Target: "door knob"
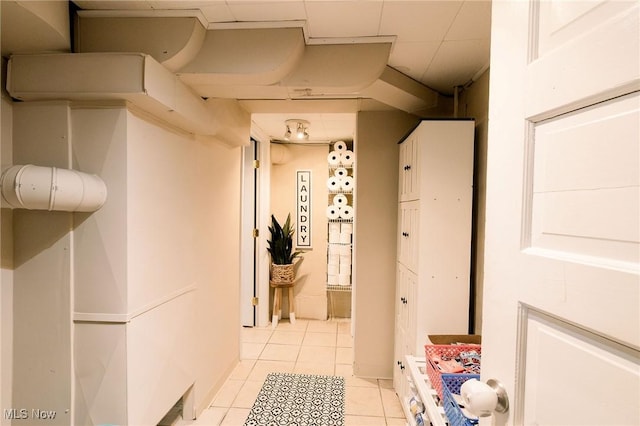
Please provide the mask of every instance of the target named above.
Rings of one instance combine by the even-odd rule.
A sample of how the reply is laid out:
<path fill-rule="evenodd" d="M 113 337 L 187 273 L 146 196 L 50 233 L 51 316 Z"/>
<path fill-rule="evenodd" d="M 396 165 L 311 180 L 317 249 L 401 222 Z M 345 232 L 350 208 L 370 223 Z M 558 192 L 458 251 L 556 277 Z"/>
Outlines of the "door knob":
<path fill-rule="evenodd" d="M 498 380 L 490 379 L 485 383 L 475 379 L 470 379 L 463 383 L 460 389 L 460 394 L 467 410 L 479 417 L 483 417 L 490 416 L 494 410 L 499 413 L 506 413 L 509 407 L 508 396 L 504 387 Z"/>

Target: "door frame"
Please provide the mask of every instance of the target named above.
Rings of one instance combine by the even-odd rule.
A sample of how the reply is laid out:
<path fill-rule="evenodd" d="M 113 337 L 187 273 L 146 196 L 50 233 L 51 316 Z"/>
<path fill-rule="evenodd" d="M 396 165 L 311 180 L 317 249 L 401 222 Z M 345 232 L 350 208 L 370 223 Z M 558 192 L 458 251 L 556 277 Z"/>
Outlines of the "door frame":
<path fill-rule="evenodd" d="M 257 240 L 253 236 L 254 228 L 256 228 L 257 216 L 258 190 L 257 186 L 259 181 L 258 171 L 254 165 L 257 155 L 257 151 L 261 145 L 259 141 L 252 137 L 248 146 L 242 147 L 242 163 L 241 204 L 240 263 L 240 319 L 242 327 L 252 327 L 256 325 L 257 306 L 253 305 L 252 298 L 257 297 Z"/>
<path fill-rule="evenodd" d="M 247 272 L 254 275 L 255 285 L 255 295 L 258 299 L 258 303 L 254 308 L 254 326 L 261 327 L 267 327 L 270 321 L 269 310 L 269 300 L 270 296 L 269 287 L 269 258 L 267 250 L 267 241 L 270 212 L 270 171 L 271 167 L 270 152 L 270 138 L 253 125 L 250 134 L 251 138 L 258 142 L 257 159 L 259 163 L 257 170 L 255 194 L 255 204 L 256 224 L 259 234 L 255 242 L 255 270 Z M 242 223 L 241 228 L 241 236 L 251 235 L 254 227 L 253 223 Z M 244 253 L 248 239 L 241 238 L 241 253 Z M 248 271 L 240 270 L 241 277 Z M 242 184 L 243 198 L 245 185 L 243 180 Z M 241 278 L 241 287 L 244 282 Z M 242 179 L 246 177 L 243 172 Z M 242 293 L 242 288 L 238 291 Z"/>

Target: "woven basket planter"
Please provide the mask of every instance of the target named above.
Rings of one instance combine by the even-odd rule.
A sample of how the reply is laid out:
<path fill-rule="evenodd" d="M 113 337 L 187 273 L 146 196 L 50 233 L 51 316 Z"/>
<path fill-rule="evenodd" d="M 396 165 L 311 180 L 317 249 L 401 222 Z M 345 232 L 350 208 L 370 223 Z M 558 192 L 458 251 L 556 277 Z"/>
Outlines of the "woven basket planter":
<path fill-rule="evenodd" d="M 279 264 L 271 264 L 271 281 L 278 283 L 292 283 L 294 280 L 294 264 L 277 265 Z"/>

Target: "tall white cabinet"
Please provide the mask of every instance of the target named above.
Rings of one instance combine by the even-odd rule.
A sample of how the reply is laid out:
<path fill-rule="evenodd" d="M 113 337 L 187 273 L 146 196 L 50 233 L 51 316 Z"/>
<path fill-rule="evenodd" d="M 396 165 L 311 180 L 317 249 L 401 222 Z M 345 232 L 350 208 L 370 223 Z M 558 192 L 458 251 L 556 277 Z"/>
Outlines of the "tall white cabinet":
<path fill-rule="evenodd" d="M 399 183 L 397 277 L 395 312 L 395 351 L 394 386 L 402 402 L 409 394 L 407 376 L 406 355 L 424 356 L 424 347 L 428 334 L 467 334 L 469 315 L 471 232 L 473 168 L 474 120 L 424 120 L 399 144 Z"/>

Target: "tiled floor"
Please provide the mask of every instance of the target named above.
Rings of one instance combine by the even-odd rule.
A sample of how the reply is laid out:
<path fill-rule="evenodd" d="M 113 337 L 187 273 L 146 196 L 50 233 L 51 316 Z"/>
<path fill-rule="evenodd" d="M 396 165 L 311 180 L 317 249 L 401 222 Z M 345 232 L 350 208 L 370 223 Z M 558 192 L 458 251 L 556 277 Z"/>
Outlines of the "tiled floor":
<path fill-rule="evenodd" d="M 178 426 L 242 426 L 267 374 L 271 372 L 287 372 L 309 374 L 341 375 L 345 377 L 346 390 L 345 405 L 345 426 L 396 426 L 405 425 L 403 412 L 390 380 L 362 379 L 352 375 L 352 339 L 350 335 L 350 320 L 319 321 L 298 319 L 294 325 L 287 320 L 280 322 L 275 330 L 271 328 L 243 328 L 241 361 L 217 395 L 208 409 L 195 421 L 179 421 Z"/>

